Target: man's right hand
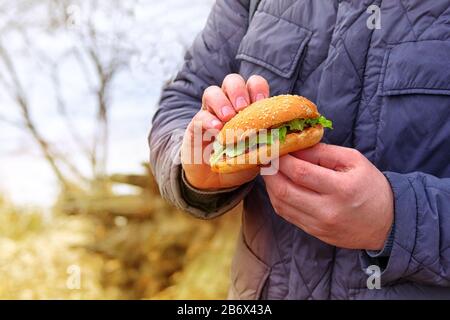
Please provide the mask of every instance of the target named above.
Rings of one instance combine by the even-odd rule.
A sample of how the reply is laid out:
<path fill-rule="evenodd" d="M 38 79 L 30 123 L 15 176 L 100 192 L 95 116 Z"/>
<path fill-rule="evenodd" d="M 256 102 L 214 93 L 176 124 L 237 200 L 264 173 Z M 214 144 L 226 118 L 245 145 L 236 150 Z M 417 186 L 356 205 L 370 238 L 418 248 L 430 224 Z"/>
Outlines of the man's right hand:
<path fill-rule="evenodd" d="M 226 122 L 232 118 L 240 111 L 244 109 L 253 102 L 269 97 L 269 86 L 267 81 L 261 76 L 253 76 L 249 78 L 247 82 L 238 74 L 231 74 L 225 77 L 221 88 L 217 86 L 210 86 L 205 90 L 202 98 L 202 102 L 206 110 L 201 110 L 194 116 L 185 133 L 181 151 L 182 168 L 184 169 L 187 180 L 193 187 L 204 190 L 215 190 L 239 186 L 255 178 L 259 172 L 259 168 L 252 169 L 228 174 L 219 174 L 211 171 L 208 161 L 201 155 L 198 163 L 192 159 L 195 152 L 201 152 L 202 155 L 204 150 L 212 141 L 204 141 L 201 146 L 201 150 L 195 150 L 194 137 L 195 126 L 201 126 L 202 135 L 207 130 L 220 130 Z"/>

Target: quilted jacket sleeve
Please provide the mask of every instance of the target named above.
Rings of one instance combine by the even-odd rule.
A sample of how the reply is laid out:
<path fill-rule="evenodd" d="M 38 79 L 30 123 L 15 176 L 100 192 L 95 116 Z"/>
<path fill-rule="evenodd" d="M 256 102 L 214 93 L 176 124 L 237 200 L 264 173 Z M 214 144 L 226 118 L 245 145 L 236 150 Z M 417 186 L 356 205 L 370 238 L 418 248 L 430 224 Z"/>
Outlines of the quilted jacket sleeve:
<path fill-rule="evenodd" d="M 246 31 L 248 24 L 248 16 L 249 0 L 218 0 L 213 7 L 204 29 L 198 36 L 186 54 L 184 64 L 177 76 L 163 91 L 159 107 L 152 121 L 152 129 L 149 137 L 151 166 L 163 197 L 181 209 L 201 218 L 210 218 L 221 214 L 229 210 L 240 202 L 250 186 L 244 186 L 235 191 L 221 195 L 220 208 L 215 208 L 212 213 L 190 205 L 183 196 L 181 181 L 180 148 L 185 130 L 188 124 L 200 108 L 203 91 L 210 85 L 219 85 L 227 74 L 235 72 L 238 68 L 235 56 L 239 45 Z"/>
<path fill-rule="evenodd" d="M 441 286 L 450 286 L 450 178 L 441 179 L 422 173 L 401 174 L 386 172 L 395 196 L 395 226 L 391 253 L 385 269 L 381 275 L 381 282 L 385 283 L 405 279 L 426 285 Z M 366 263 L 371 263 L 370 258 L 366 257 Z"/>

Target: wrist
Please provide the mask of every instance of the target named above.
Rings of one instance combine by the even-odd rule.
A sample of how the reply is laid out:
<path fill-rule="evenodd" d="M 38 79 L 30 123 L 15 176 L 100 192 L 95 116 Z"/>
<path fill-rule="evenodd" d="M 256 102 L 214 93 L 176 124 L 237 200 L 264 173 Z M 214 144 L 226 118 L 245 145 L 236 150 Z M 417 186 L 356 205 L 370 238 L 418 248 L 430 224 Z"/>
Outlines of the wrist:
<path fill-rule="evenodd" d="M 389 240 L 392 233 L 394 221 L 394 198 L 392 190 L 386 178 L 387 189 L 386 187 L 385 199 L 384 201 L 385 205 L 384 208 L 381 212 L 383 213 L 385 223 L 381 227 L 379 234 L 380 236 L 372 248 L 368 248 L 368 250 L 372 250 L 379 251 L 383 249 L 386 245 Z"/>
<path fill-rule="evenodd" d="M 387 223 L 384 225 L 382 231 L 378 234 L 380 234 L 380 236 L 370 249 L 369 247 L 368 250 L 373 250 L 377 251 L 382 250 L 385 246 L 386 242 L 388 241 L 390 236 L 393 229 L 393 225 L 394 221 L 392 213 L 388 219 L 389 219 Z"/>
<path fill-rule="evenodd" d="M 198 168 L 203 165 L 187 164 L 182 163 L 182 169 L 184 180 L 189 185 L 194 188 L 198 190 L 207 191 L 214 191 L 220 189 L 217 185 L 211 185 L 210 180 L 204 173 L 205 168 Z"/>
<path fill-rule="evenodd" d="M 209 195 L 214 195 L 226 193 L 231 192 L 237 189 L 238 187 L 223 188 L 217 189 L 205 189 L 199 188 L 194 185 L 188 180 L 186 171 L 183 168 L 181 174 L 181 179 L 184 186 L 187 189 L 198 194 Z"/>

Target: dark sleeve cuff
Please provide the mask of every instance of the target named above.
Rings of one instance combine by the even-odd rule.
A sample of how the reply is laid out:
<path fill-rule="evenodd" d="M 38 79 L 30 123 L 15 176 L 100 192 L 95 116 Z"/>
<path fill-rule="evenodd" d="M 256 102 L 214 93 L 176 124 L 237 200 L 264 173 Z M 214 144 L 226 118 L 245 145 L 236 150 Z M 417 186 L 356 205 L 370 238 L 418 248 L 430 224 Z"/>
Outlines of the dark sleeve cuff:
<path fill-rule="evenodd" d="M 185 176 L 184 170 L 181 170 L 181 192 L 184 199 L 187 204 L 208 214 L 208 218 L 213 218 L 230 210 L 236 206 L 244 197 L 254 182 L 251 182 L 239 187 L 208 191 L 198 189 L 189 184 Z"/>
<path fill-rule="evenodd" d="M 370 265 L 376 265 L 380 267 L 381 271 L 381 281 L 382 285 L 398 280 L 405 275 L 408 270 L 412 257 L 412 252 L 414 248 L 416 240 L 417 218 L 417 210 L 414 190 L 411 185 L 410 176 L 391 172 L 383 172 L 387 178 L 391 186 L 394 196 L 394 223 L 389 238 L 388 252 L 390 252 L 388 257 L 381 256 L 377 258 L 372 258 L 365 250 L 361 250 L 360 259 L 362 270 L 365 272 Z"/>
<path fill-rule="evenodd" d="M 388 257 L 390 256 L 393 244 L 394 237 L 395 231 L 395 224 L 393 224 L 389 235 L 386 241 L 385 240 L 384 248 L 380 250 L 376 251 L 370 250 L 366 250 L 367 255 L 372 258 Z"/>

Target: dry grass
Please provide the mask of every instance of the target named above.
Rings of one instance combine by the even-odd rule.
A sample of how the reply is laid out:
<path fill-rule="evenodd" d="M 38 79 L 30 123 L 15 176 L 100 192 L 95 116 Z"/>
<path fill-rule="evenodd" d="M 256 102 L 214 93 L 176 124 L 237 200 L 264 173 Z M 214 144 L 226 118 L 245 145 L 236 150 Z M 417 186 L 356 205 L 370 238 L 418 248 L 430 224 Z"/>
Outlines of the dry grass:
<path fill-rule="evenodd" d="M 4 201 L 0 201 L 0 285 L 0 299 L 218 299 L 226 297 L 229 283 L 229 269 L 239 226 L 239 209 L 213 221 L 198 220 L 176 210 L 161 200 L 157 194 L 146 194 L 150 216 L 120 216 L 117 211 L 112 215 L 106 210 L 90 213 L 88 205 L 84 213 L 73 215 L 57 212 L 50 221 L 45 221 L 40 213 L 21 210 Z M 70 288 L 71 266 L 79 266 L 81 273 L 80 289 Z"/>
<path fill-rule="evenodd" d="M 47 223 L 43 222 L 41 216 L 36 213 L 2 212 L 0 218 L 2 227 L 0 233 L 0 295 L 0 299 L 81 299 L 114 298 L 115 294 L 103 288 L 99 277 L 104 263 L 100 257 L 90 254 L 84 250 L 76 248 L 89 242 L 90 226 L 88 220 L 78 217 L 58 217 Z M 66 284 L 69 278 L 68 268 L 73 265 L 79 266 L 81 270 L 81 288 L 73 290 L 68 288 Z"/>

